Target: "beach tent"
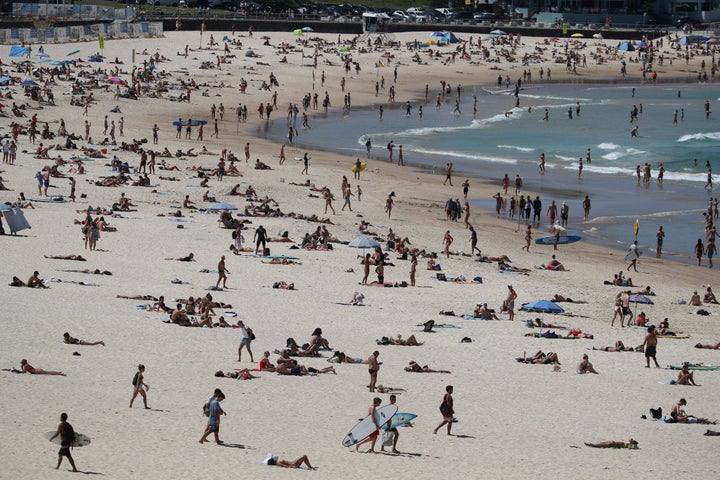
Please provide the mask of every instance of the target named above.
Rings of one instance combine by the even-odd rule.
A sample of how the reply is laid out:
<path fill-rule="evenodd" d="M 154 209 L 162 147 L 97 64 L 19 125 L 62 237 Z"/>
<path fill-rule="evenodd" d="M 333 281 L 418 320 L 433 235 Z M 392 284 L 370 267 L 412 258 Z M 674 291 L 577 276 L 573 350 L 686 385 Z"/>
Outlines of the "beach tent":
<path fill-rule="evenodd" d="M 563 313 L 564 309 L 555 303 L 551 301 L 545 300 L 537 300 L 522 305 L 521 310 L 533 312 L 554 313 Z"/>
<path fill-rule="evenodd" d="M 438 31 L 436 31 L 431 34 L 432 37 L 442 37 L 446 34 L 445 33 Z"/>
<path fill-rule="evenodd" d="M 26 86 L 31 86 L 38 85 L 38 83 L 31 79 L 27 78 L 21 82 L 21 85 Z"/>
<path fill-rule="evenodd" d="M 349 247 L 356 248 L 366 249 L 367 248 L 375 248 L 380 246 L 379 242 L 371 238 L 367 237 L 358 237 L 351 241 L 348 245 Z"/>
<path fill-rule="evenodd" d="M 678 43 L 681 45 L 685 45 L 689 43 L 704 42 L 705 42 L 711 39 L 713 37 L 700 35 L 690 36 L 689 35 L 681 38 Z"/>
<path fill-rule="evenodd" d="M 455 35 L 451 32 L 448 32 L 444 34 L 442 38 L 444 43 L 459 43 L 459 41 Z"/>
<path fill-rule="evenodd" d="M 211 211 L 232 210 L 238 210 L 236 209 L 238 208 L 231 204 L 224 202 L 216 202 L 207 207 L 207 210 Z"/>
<path fill-rule="evenodd" d="M 628 41 L 624 41 L 619 44 L 618 49 L 618 50 L 627 51 L 634 51 L 635 49 L 633 45 Z"/>
<path fill-rule="evenodd" d="M 10 54 L 9 55 L 10 57 L 14 57 L 29 56 L 30 52 L 30 51 L 28 47 L 16 46 L 12 46 L 10 50 Z"/>
<path fill-rule="evenodd" d="M 0 77 L 0 85 L 2 85 L 8 83 L 12 80 L 11 77 L 7 76 L 4 76 Z"/>
<path fill-rule="evenodd" d="M 490 34 L 495 35 L 507 35 L 507 33 L 501 30 L 497 29 L 489 32 Z"/>
<path fill-rule="evenodd" d="M 30 224 L 27 221 L 22 210 L 18 207 L 5 211 L 4 216 L 9 228 L 11 234 L 27 229 L 31 228 Z"/>
<path fill-rule="evenodd" d="M 293 35 L 298 36 L 303 36 L 303 32 L 302 29 L 297 29 L 293 31 Z"/>

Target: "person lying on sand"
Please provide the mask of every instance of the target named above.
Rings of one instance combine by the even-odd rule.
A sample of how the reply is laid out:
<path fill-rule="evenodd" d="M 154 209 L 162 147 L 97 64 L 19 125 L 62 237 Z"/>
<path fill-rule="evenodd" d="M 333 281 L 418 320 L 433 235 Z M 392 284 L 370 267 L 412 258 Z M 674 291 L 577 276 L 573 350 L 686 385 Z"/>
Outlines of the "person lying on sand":
<path fill-rule="evenodd" d="M 367 364 L 368 362 L 367 360 L 360 357 L 352 357 L 348 356 L 343 352 L 335 351 L 332 357 L 327 360 L 328 362 L 333 363 L 340 363 L 363 364 Z"/>
<path fill-rule="evenodd" d="M 712 421 L 708 419 L 697 417 L 691 415 L 686 413 L 682 407 L 688 404 L 685 398 L 681 398 L 676 404 L 674 404 L 671 410 L 670 419 L 669 423 L 687 423 L 710 424 L 717 424 L 717 421 Z"/>
<path fill-rule="evenodd" d="M 73 344 L 86 346 L 101 345 L 105 346 L 104 341 L 89 342 L 72 337 L 68 332 L 63 333 L 64 343 L 69 344 Z"/>
<path fill-rule="evenodd" d="M 85 261 L 87 260 L 80 255 L 76 255 L 72 254 L 70 255 L 52 255 L 50 256 L 46 255 L 44 256 L 45 258 L 54 259 L 71 260 L 76 261 Z"/>
<path fill-rule="evenodd" d="M 695 348 L 705 349 L 709 349 L 720 350 L 720 342 L 719 342 L 715 344 L 705 344 L 699 343 L 695 345 Z"/>
<path fill-rule="evenodd" d="M 566 336 L 566 338 L 571 337 L 571 336 L 577 338 L 593 339 L 595 337 L 591 334 L 583 332 L 579 329 L 575 328 L 572 329 L 570 329 L 570 330 Z"/>
<path fill-rule="evenodd" d="M 634 347 L 625 347 L 621 340 L 617 340 L 614 347 L 602 347 L 598 348 L 596 347 L 592 347 L 592 350 L 597 350 L 609 352 L 615 352 L 634 351 Z"/>
<path fill-rule="evenodd" d="M 540 328 L 547 328 L 564 329 L 562 330 L 567 329 L 567 328 L 568 327 L 555 324 L 543 322 L 540 318 L 535 318 L 534 323 L 534 325 Z"/>
<path fill-rule="evenodd" d="M 287 258 L 283 257 L 281 258 L 274 258 L 269 261 L 261 261 L 262 263 L 269 264 L 276 264 L 289 265 L 298 264 L 300 263 L 292 260 L 288 260 Z"/>
<path fill-rule="evenodd" d="M 22 359 L 20 365 L 21 363 L 21 373 L 29 373 L 35 375 L 56 375 L 65 376 L 64 372 L 54 371 L 49 371 L 38 368 L 35 368 L 28 363 L 26 359 Z"/>
<path fill-rule="evenodd" d="M 669 322 L 668 318 L 666 318 L 659 324 L 657 333 L 658 335 L 669 336 L 675 336 L 683 333 L 681 332 L 671 331 L 669 328 Z"/>
<path fill-rule="evenodd" d="M 408 338 L 404 339 L 402 337 L 399 333 L 396 338 L 388 337 L 389 344 L 393 345 L 410 346 L 418 346 L 423 345 L 423 342 L 419 342 L 414 335 L 410 335 Z"/>
<path fill-rule="evenodd" d="M 632 294 L 642 295 L 651 296 L 655 296 L 655 294 L 652 290 L 650 286 L 647 286 L 644 288 L 634 292 L 629 292 Z"/>
<path fill-rule="evenodd" d="M 556 353 L 552 352 L 545 353 L 540 350 L 534 355 L 528 358 L 524 352 L 523 357 L 517 357 L 516 360 L 521 363 L 538 364 L 554 364 L 561 365 L 558 357 Z"/>
<path fill-rule="evenodd" d="M 328 373 L 336 374 L 334 367 L 326 367 L 322 369 L 308 368 L 303 365 L 299 365 L 295 359 L 290 359 L 292 360 L 277 364 L 276 372 L 281 375 L 289 375 L 300 376 L 317 374 Z"/>
<path fill-rule="evenodd" d="M 105 270 L 106 271 L 102 271 L 99 269 L 93 269 L 95 270 L 87 269 L 79 270 L 75 269 L 71 269 L 69 270 L 63 270 L 64 272 L 81 273 L 87 274 L 104 275 L 111 275 L 113 274 L 109 271 Z"/>
<path fill-rule="evenodd" d="M 316 468 L 311 465 L 307 455 L 304 455 L 294 460 L 290 461 L 284 459 L 280 459 L 276 456 L 269 454 L 268 458 L 263 463 L 270 466 L 277 466 L 285 468 L 301 468 L 303 464 L 306 465 L 309 470 L 315 470 Z"/>
<path fill-rule="evenodd" d="M 628 442 L 618 441 L 607 441 L 596 443 L 585 443 L 586 446 L 596 448 L 615 448 L 638 449 L 638 442 L 631 438 L 630 438 Z"/>
<path fill-rule="evenodd" d="M 279 364 L 285 357 L 296 356 L 304 357 L 308 357 L 321 356 L 315 347 L 311 349 L 309 344 L 303 346 L 307 348 L 303 348 L 299 347 L 293 338 L 288 338 L 286 342 L 287 347 L 288 348 L 281 353 L 281 358 L 277 360 Z"/>
<path fill-rule="evenodd" d="M 564 296 L 558 294 L 554 294 L 554 296 L 551 301 L 558 303 L 564 302 L 568 303 L 587 304 L 588 302 L 584 300 L 574 300 L 568 297 L 564 297 Z"/>
<path fill-rule="evenodd" d="M 10 281 L 9 286 L 16 287 L 25 287 L 27 286 L 26 283 L 21 280 L 16 276 L 13 276 L 13 278 L 11 282 Z"/>
<path fill-rule="evenodd" d="M 195 261 L 194 256 L 192 252 L 187 255 L 188 256 L 176 258 L 165 258 L 165 260 L 177 261 L 184 262 L 190 262 Z"/>
<path fill-rule="evenodd" d="M 387 387 L 380 384 L 376 386 L 376 391 L 379 393 L 398 393 L 405 392 L 406 390 L 402 388 Z"/>
<path fill-rule="evenodd" d="M 145 300 L 158 301 L 158 298 L 155 297 L 150 295 L 136 295 L 130 296 L 120 295 L 116 295 L 116 298 L 126 299 L 141 300 Z"/>
<path fill-rule="evenodd" d="M 452 373 L 447 370 L 435 370 L 430 368 L 426 365 L 422 367 L 414 361 L 410 361 L 408 366 L 403 369 L 407 372 L 420 373 Z"/>
<path fill-rule="evenodd" d="M 245 368 L 232 372 L 224 372 L 221 370 L 215 372 L 214 376 L 224 378 L 231 378 L 241 380 L 248 380 L 252 379 L 261 378 L 251 374 L 249 369 Z"/>
<path fill-rule="evenodd" d="M 272 288 L 276 289 L 280 289 L 293 290 L 295 289 L 294 284 L 295 283 L 288 283 L 284 281 L 278 281 L 273 284 Z"/>
<path fill-rule="evenodd" d="M 499 262 L 498 260 L 498 270 L 500 271 L 504 271 L 522 273 L 526 273 L 531 271 L 530 269 L 517 267 L 510 265 L 501 259 Z"/>

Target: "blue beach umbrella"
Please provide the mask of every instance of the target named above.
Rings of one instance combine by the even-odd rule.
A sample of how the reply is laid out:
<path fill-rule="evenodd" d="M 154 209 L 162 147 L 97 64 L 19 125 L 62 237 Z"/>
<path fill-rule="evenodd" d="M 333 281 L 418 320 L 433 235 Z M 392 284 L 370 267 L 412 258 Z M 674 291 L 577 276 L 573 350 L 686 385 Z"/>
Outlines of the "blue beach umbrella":
<path fill-rule="evenodd" d="M 545 300 L 537 300 L 522 305 L 521 310 L 533 312 L 552 313 L 563 313 L 564 309 L 555 303 L 551 301 Z"/>
<path fill-rule="evenodd" d="M 347 246 L 354 248 L 359 248 L 363 249 L 370 248 L 375 248 L 380 246 L 379 242 L 371 238 L 367 237 L 358 237 L 350 242 Z"/>
<path fill-rule="evenodd" d="M 26 86 L 34 85 L 38 85 L 38 83 L 31 79 L 27 78 L 21 82 L 21 85 Z"/>

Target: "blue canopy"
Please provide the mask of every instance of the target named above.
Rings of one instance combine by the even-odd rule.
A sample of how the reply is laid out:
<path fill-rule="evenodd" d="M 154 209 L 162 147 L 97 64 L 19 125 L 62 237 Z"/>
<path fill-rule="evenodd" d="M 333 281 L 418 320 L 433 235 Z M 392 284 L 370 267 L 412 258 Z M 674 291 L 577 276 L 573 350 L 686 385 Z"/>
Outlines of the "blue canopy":
<path fill-rule="evenodd" d="M 521 308 L 521 310 L 529 311 L 533 312 L 554 313 L 563 313 L 564 309 L 555 303 L 551 301 L 545 300 L 537 300 L 524 304 Z"/>
<path fill-rule="evenodd" d="M 12 46 L 10 52 L 10 57 L 14 57 L 29 56 L 30 52 L 30 51 L 28 47 L 16 46 Z"/>
<path fill-rule="evenodd" d="M 455 35 L 451 32 L 447 32 L 447 33 L 443 35 L 443 41 L 446 43 L 458 43 L 459 41 Z"/>
<path fill-rule="evenodd" d="M 627 51 L 634 51 L 635 49 L 633 45 L 628 41 L 624 41 L 623 43 L 622 41 L 618 47 L 618 50 Z"/>

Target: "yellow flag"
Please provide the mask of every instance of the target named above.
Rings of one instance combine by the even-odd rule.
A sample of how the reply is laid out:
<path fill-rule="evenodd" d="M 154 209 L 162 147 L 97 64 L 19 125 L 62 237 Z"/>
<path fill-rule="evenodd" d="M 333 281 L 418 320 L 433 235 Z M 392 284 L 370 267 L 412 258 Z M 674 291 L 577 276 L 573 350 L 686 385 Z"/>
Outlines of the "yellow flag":
<path fill-rule="evenodd" d="M 636 219 L 634 225 L 634 231 L 636 238 L 639 232 L 639 219 Z"/>

